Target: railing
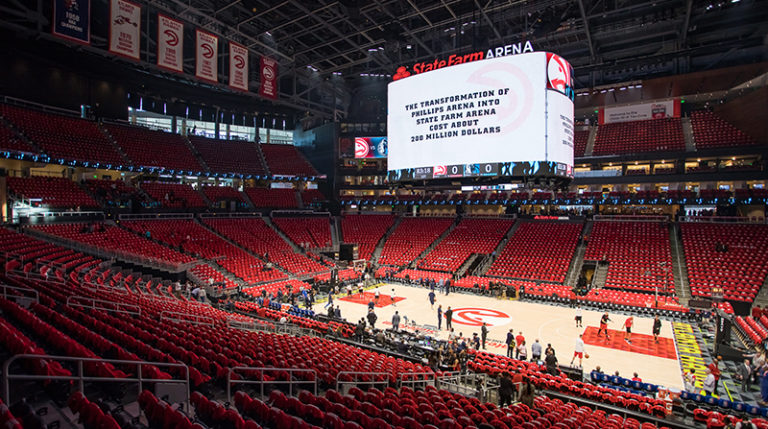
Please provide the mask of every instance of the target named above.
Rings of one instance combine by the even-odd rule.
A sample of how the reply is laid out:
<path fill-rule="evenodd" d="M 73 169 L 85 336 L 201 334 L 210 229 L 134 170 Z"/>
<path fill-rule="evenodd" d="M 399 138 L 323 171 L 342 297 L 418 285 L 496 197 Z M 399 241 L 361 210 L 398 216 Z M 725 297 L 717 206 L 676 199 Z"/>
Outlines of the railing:
<path fill-rule="evenodd" d="M 136 305 L 106 300 L 83 296 L 74 295 L 68 297 L 66 301 L 66 305 L 72 307 L 77 307 L 116 313 L 141 316 L 141 308 Z"/>
<path fill-rule="evenodd" d="M 13 300 L 21 298 L 25 300 L 29 300 L 35 303 L 39 303 L 39 294 L 36 290 L 32 289 L 17 287 L 4 284 L 0 284 L 0 288 L 2 291 L 2 297 L 7 300 Z M 20 292 L 18 294 L 8 293 L 12 291 Z"/>
<path fill-rule="evenodd" d="M 415 388 L 419 387 L 424 388 L 427 386 L 435 386 L 437 377 L 434 372 L 421 372 L 419 373 L 405 373 L 401 374 L 398 380 L 398 388 L 405 386 L 410 386 L 411 388 Z"/>
<path fill-rule="evenodd" d="M 662 222 L 669 221 L 671 217 L 664 215 L 598 215 L 594 215 L 592 220 L 596 221 L 639 222 Z"/>
<path fill-rule="evenodd" d="M 173 263 L 150 258 L 140 254 L 117 249 L 94 245 L 88 245 L 81 242 L 65 238 L 38 230 L 34 228 L 27 228 L 26 231 L 34 236 L 41 237 L 45 240 L 101 259 L 105 259 L 109 260 L 117 258 L 140 265 L 150 266 L 156 268 L 176 273 L 183 271 L 196 264 L 200 263 L 199 259 L 186 263 Z"/>
<path fill-rule="evenodd" d="M 261 398 L 265 396 L 264 385 L 268 384 L 272 386 L 283 385 L 288 385 L 289 395 L 294 396 L 294 385 L 298 385 L 297 388 L 303 386 L 312 385 L 314 395 L 318 394 L 317 376 L 317 372 L 312 369 L 282 368 L 250 367 L 231 367 L 227 374 L 227 398 L 228 402 L 232 403 L 231 388 L 233 384 L 242 384 L 259 385 Z M 289 373 L 289 380 L 276 380 L 264 381 L 264 373 L 275 373 L 283 371 Z M 250 374 L 254 374 L 258 375 L 258 380 L 234 379 L 232 377 L 237 371 L 246 371 Z M 311 380 L 293 380 L 293 374 L 312 374 Z"/>
<path fill-rule="evenodd" d="M 464 374 L 456 372 L 453 372 L 446 376 L 437 377 L 436 384 L 436 388 L 447 390 L 454 393 L 458 393 L 463 395 L 476 397 L 482 401 L 486 402 L 490 400 L 490 395 L 499 390 L 499 384 L 492 378 L 486 374 L 469 372 Z"/>
<path fill-rule="evenodd" d="M 60 219 L 77 220 L 76 218 L 88 217 L 88 219 L 92 219 L 95 217 L 103 220 L 105 216 L 103 212 L 99 211 L 76 211 L 72 212 L 66 211 L 53 211 L 49 210 L 43 211 L 37 211 L 40 209 L 32 208 L 16 207 L 14 211 L 12 219 L 16 220 L 21 218 L 34 219 L 42 219 L 43 221 Z M 32 214 L 28 211 L 33 209 L 35 210 Z"/>
<path fill-rule="evenodd" d="M 680 222 L 714 223 L 728 223 L 745 224 L 749 223 L 754 224 L 762 224 L 766 223 L 766 218 L 757 216 L 753 217 L 723 216 L 683 216 L 679 218 Z"/>
<path fill-rule="evenodd" d="M 336 390 L 341 392 L 341 388 L 347 385 L 351 385 L 356 386 L 360 384 L 365 384 L 371 387 L 382 386 L 385 388 L 389 386 L 389 373 L 383 372 L 367 372 L 345 371 L 337 373 L 336 384 Z M 348 381 L 340 379 L 343 376 L 347 376 L 353 379 Z M 376 378 L 382 376 L 385 378 L 381 381 L 377 381 Z M 369 377 L 368 381 L 364 380 L 363 377 Z"/>
<path fill-rule="evenodd" d="M 5 272 L 8 277 L 24 279 L 29 280 L 33 280 L 38 282 L 49 283 L 60 285 L 64 285 L 66 281 L 63 281 L 54 276 L 43 275 L 33 269 L 27 272 L 17 269 L 16 270 L 9 271 Z"/>
<path fill-rule="evenodd" d="M 162 311 L 159 317 L 161 321 L 165 321 L 182 322 L 197 325 L 209 326 L 213 327 L 215 325 L 215 321 L 212 317 L 195 314 L 167 311 Z"/>
<path fill-rule="evenodd" d="M 234 318 L 230 316 L 226 320 L 226 324 L 228 328 L 252 331 L 265 332 L 274 333 L 276 329 L 272 325 L 260 322 L 256 320 L 248 321 Z"/>
<path fill-rule="evenodd" d="M 13 356 L 4 362 L 2 376 L 3 401 L 9 404 L 13 403 L 10 396 L 10 385 L 12 380 L 35 381 L 48 381 L 52 380 L 69 381 L 76 381 L 78 385 L 78 391 L 85 393 L 85 382 L 128 383 L 137 383 L 138 387 L 137 393 L 141 393 L 144 389 L 144 383 L 160 383 L 181 384 L 185 387 L 186 397 L 184 402 L 188 402 L 190 396 L 189 369 L 187 365 L 175 363 L 105 359 L 86 358 L 67 356 L 57 356 L 37 354 L 22 354 Z M 11 364 L 20 360 L 40 360 L 76 362 L 76 375 L 45 375 L 15 374 L 11 372 Z M 135 366 L 135 377 L 128 376 L 120 378 L 111 376 L 107 377 L 84 375 L 84 365 L 88 363 L 100 363 L 117 364 L 121 366 Z M 146 365 L 151 365 L 160 368 L 182 368 L 184 372 L 184 380 L 164 379 L 155 379 L 147 378 L 142 375 L 142 368 Z"/>
<path fill-rule="evenodd" d="M 261 218 L 263 214 L 254 212 L 252 213 L 241 213 L 235 212 L 237 213 L 201 213 L 197 216 L 202 219 L 213 218 Z"/>
<path fill-rule="evenodd" d="M 321 216 L 330 218 L 332 215 L 328 212 L 317 212 L 309 210 L 276 210 L 272 211 L 270 217 L 272 218 L 279 217 L 302 216 L 306 216 L 308 215 L 320 217 Z"/>
<path fill-rule="evenodd" d="M 154 214 L 120 214 L 118 217 L 119 220 L 131 221 L 132 220 L 158 220 L 181 219 L 186 219 L 190 220 L 194 218 L 194 214 L 190 213 L 156 213 Z"/>

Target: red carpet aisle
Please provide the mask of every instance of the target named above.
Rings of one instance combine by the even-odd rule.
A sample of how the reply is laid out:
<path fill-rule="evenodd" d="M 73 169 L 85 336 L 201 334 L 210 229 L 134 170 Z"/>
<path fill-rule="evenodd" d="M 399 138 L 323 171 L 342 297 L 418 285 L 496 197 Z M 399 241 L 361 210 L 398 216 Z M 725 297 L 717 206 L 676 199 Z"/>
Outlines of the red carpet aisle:
<path fill-rule="evenodd" d="M 345 296 L 341 298 L 335 298 L 338 300 L 354 303 L 366 305 L 373 300 L 375 303 L 375 294 L 372 292 L 364 292 L 362 296 L 358 293 L 354 293 L 350 296 Z M 379 308 L 388 306 L 395 302 L 399 302 L 405 299 L 404 297 L 396 297 L 394 301 L 390 295 L 380 294 L 380 297 L 378 301 L 375 306 Z"/>
<path fill-rule="evenodd" d="M 597 337 L 598 327 L 588 326 L 583 334 L 583 339 L 586 345 L 596 346 L 642 354 L 676 360 L 677 356 L 674 341 L 673 339 L 660 337 L 658 343 L 655 342 L 652 335 L 648 335 L 632 332 L 632 345 L 624 341 L 624 331 L 609 330 L 611 340 L 607 340 L 605 334 L 601 332 L 601 336 Z M 588 354 L 590 349 L 587 349 Z"/>

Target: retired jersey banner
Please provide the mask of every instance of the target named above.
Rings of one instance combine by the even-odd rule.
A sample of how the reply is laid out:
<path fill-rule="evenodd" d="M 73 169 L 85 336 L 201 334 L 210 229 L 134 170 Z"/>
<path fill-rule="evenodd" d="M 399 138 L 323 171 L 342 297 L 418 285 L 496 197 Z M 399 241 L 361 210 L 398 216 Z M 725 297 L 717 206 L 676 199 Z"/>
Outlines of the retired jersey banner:
<path fill-rule="evenodd" d="M 196 77 L 213 82 L 218 82 L 218 37 L 212 34 L 196 29 Z"/>
<path fill-rule="evenodd" d="M 110 6 L 109 51 L 116 54 L 138 60 L 140 56 L 141 12 L 141 6 L 126 0 L 112 0 Z"/>
<path fill-rule="evenodd" d="M 241 90 L 248 91 L 248 55 L 249 53 L 246 47 L 230 41 L 229 44 L 229 86 Z"/>
<path fill-rule="evenodd" d="M 179 72 L 183 72 L 183 33 L 184 27 L 182 22 L 173 19 L 158 13 L 157 63 L 159 67 L 170 70 Z"/>
<path fill-rule="evenodd" d="M 90 44 L 90 0 L 53 0 L 53 12 L 52 33 L 57 36 L 80 43 L 86 44 Z"/>
<path fill-rule="evenodd" d="M 260 64 L 260 83 L 259 94 L 263 97 L 273 99 L 277 99 L 277 82 L 278 64 L 273 58 L 262 56 Z"/>

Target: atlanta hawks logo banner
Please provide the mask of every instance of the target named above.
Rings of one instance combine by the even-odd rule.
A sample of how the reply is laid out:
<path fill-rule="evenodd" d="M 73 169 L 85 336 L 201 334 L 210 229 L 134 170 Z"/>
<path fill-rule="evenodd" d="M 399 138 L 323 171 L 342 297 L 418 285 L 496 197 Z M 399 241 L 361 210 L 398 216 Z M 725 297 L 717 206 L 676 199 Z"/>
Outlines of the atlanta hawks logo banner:
<path fill-rule="evenodd" d="M 248 91 L 248 50 L 243 46 L 233 42 L 229 42 L 229 86 L 238 89 L 245 91 Z"/>
<path fill-rule="evenodd" d="M 218 82 L 218 37 L 198 29 L 196 32 L 196 76 L 207 81 Z"/>
<path fill-rule="evenodd" d="M 157 64 L 159 67 L 173 71 L 183 72 L 183 34 L 184 28 L 182 22 L 170 18 L 158 13 Z"/>
<path fill-rule="evenodd" d="M 115 54 L 138 60 L 140 56 L 141 9 L 140 5 L 124 0 L 112 0 L 110 4 L 109 50 L 111 52 Z"/>
<path fill-rule="evenodd" d="M 57 36 L 80 43 L 86 44 L 90 44 L 90 0 L 53 0 L 53 12 L 52 33 Z"/>
<path fill-rule="evenodd" d="M 271 99 L 277 99 L 277 79 L 278 63 L 273 59 L 265 56 L 261 57 L 260 70 L 260 83 L 259 94 L 263 97 Z"/>

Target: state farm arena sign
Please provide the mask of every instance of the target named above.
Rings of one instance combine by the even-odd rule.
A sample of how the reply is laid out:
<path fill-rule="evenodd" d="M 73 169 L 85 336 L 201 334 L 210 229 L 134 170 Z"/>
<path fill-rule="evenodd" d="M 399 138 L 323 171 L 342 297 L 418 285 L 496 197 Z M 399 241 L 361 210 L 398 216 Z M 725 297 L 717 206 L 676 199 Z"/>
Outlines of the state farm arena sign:
<path fill-rule="evenodd" d="M 437 58 L 430 62 L 419 62 L 412 65 L 409 70 L 409 66 L 400 66 L 393 76 L 393 80 L 398 80 L 409 76 L 464 63 L 505 56 L 533 52 L 535 51 L 530 41 L 525 41 L 492 48 L 485 51 L 478 51 L 462 55 L 456 54 L 452 54 L 446 59 L 441 59 Z"/>

